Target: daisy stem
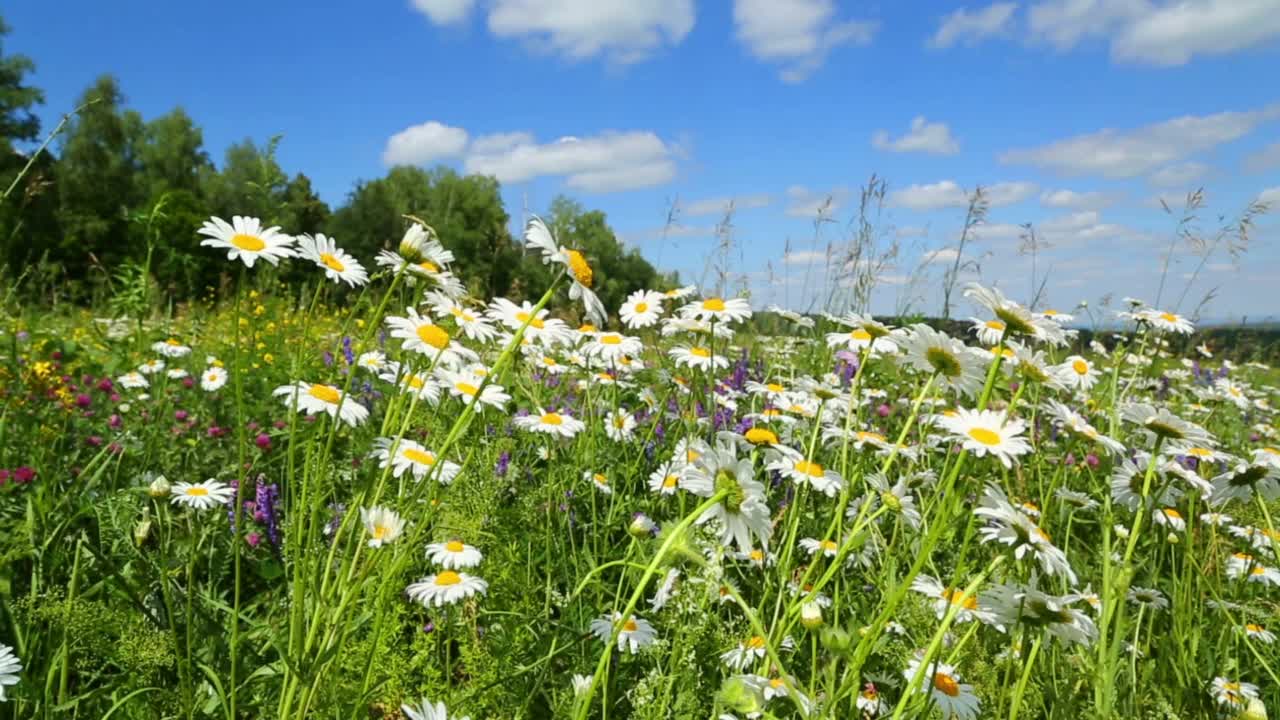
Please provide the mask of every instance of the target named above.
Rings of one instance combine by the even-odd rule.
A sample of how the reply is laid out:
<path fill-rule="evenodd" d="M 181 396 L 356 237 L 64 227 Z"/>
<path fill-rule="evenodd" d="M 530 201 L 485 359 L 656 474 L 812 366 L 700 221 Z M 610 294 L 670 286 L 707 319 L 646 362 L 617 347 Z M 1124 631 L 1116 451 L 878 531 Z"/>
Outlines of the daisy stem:
<path fill-rule="evenodd" d="M 1015 688 L 1014 695 L 1010 711 L 1009 720 L 1016 720 L 1022 704 L 1022 700 L 1034 665 L 1044 638 L 1044 631 L 1038 634 L 1032 646 L 1020 677 Z"/>
<path fill-rule="evenodd" d="M 666 532 L 666 536 L 654 557 L 647 566 L 621 615 L 623 623 L 630 618 L 644 591 L 650 578 L 657 574 L 659 566 L 675 543 L 682 538 L 685 531 L 706 512 L 724 499 L 728 494 L 728 490 L 720 490 L 699 505 L 673 528 Z M 621 629 L 621 623 L 615 623 L 599 659 L 590 684 L 579 704 L 575 713 L 575 720 L 583 720 L 587 717 L 596 688 L 605 672 L 619 633 Z"/>
<path fill-rule="evenodd" d="M 908 702 L 913 696 L 912 689 L 919 689 L 926 669 L 936 665 L 935 656 L 941 648 L 942 642 L 958 611 L 970 597 L 976 597 L 976 590 L 995 569 L 1006 560 L 1005 555 L 1000 555 L 993 559 L 984 571 L 966 586 L 958 599 L 953 599 L 939 627 L 935 632 L 913 676 L 909 681 L 895 709 L 892 720 L 901 718 L 906 709 Z"/>
<path fill-rule="evenodd" d="M 231 618 L 229 696 L 228 719 L 236 719 L 237 696 L 238 654 L 239 649 L 242 571 L 241 566 L 242 544 L 240 537 L 242 519 L 244 486 L 247 475 L 245 469 L 246 433 L 247 428 L 244 413 L 243 386 L 242 377 L 244 372 L 240 330 L 242 307 L 242 298 L 247 277 L 246 268 L 242 266 L 236 292 L 233 317 L 234 331 L 234 389 L 237 427 L 237 454 L 235 503 L 232 527 L 234 590 Z"/>

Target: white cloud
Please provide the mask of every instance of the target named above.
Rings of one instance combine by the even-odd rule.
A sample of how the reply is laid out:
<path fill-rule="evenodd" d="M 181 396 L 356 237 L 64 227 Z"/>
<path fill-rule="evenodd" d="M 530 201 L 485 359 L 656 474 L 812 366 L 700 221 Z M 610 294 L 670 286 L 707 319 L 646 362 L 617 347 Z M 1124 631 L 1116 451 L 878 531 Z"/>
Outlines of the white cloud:
<path fill-rule="evenodd" d="M 836 18 L 836 3 L 832 0 L 734 0 L 733 14 L 736 36 L 757 59 L 782 65 L 781 78 L 787 82 L 799 82 L 823 64 L 828 53 L 840 45 L 865 45 L 871 42 L 878 28 L 878 23 L 871 21 L 841 20 Z"/>
<path fill-rule="evenodd" d="M 959 146 L 945 123 L 937 122 L 930 123 L 924 116 L 918 116 L 913 119 L 908 133 L 896 139 L 892 139 L 887 131 L 881 130 L 873 134 L 872 143 L 875 148 L 893 152 L 920 152 L 945 155 L 956 154 L 959 150 Z"/>
<path fill-rule="evenodd" d="M 890 192 L 888 200 L 890 205 L 918 211 L 926 211 L 947 208 L 964 208 L 968 206 L 971 193 L 950 179 L 935 183 L 911 185 L 903 189 Z M 1036 184 L 1028 182 L 1002 182 L 983 187 L 985 196 L 990 207 L 999 207 L 1015 204 L 1033 195 L 1039 189 Z"/>
<path fill-rule="evenodd" d="M 1148 182 L 1156 187 L 1185 188 L 1204 176 L 1209 170 L 1209 166 L 1203 163 L 1194 161 L 1190 161 L 1163 167 L 1148 177 Z"/>
<path fill-rule="evenodd" d="M 467 146 L 468 134 L 466 130 L 431 121 L 422 124 L 411 126 L 393 135 L 389 138 L 382 156 L 383 163 L 389 166 L 396 165 L 421 165 L 447 158 L 460 156 Z"/>
<path fill-rule="evenodd" d="M 466 19 L 474 6 L 474 0 L 412 0 L 413 7 L 423 13 L 435 24 L 444 25 L 457 23 Z"/>
<path fill-rule="evenodd" d="M 849 198 L 849 189 L 842 187 L 837 187 L 826 193 L 813 191 L 803 186 L 790 186 L 786 191 L 788 202 L 786 212 L 787 216 L 815 219 L 820 215 L 825 218 L 830 218 L 843 204 Z"/>
<path fill-rule="evenodd" d="M 825 251 L 799 251 L 785 254 L 782 261 L 784 265 L 793 265 L 808 264 L 818 262 L 826 262 L 827 257 Z"/>
<path fill-rule="evenodd" d="M 920 237 L 927 237 L 929 234 L 929 228 L 925 226 L 903 226 L 895 228 L 895 237 L 899 239 L 915 238 Z"/>
<path fill-rule="evenodd" d="M 1264 190 L 1258 195 L 1258 201 L 1266 203 L 1273 208 L 1280 208 L 1280 186 Z"/>
<path fill-rule="evenodd" d="M 1276 142 L 1262 149 L 1246 158 L 1244 165 L 1246 171 L 1255 173 L 1265 171 L 1273 168 L 1280 167 L 1280 142 Z"/>
<path fill-rule="evenodd" d="M 511 133 L 477 138 L 466 158 L 467 172 L 492 175 L 503 183 L 520 183 L 544 176 L 563 176 L 570 188 L 592 192 L 604 193 L 661 185 L 676 175 L 674 148 L 650 131 L 628 132 L 608 132 L 587 138 L 564 137 L 550 143 L 538 144 L 529 134 Z"/>
<path fill-rule="evenodd" d="M 936 48 L 948 48 L 958 43 L 972 45 L 986 38 L 1005 33 L 1010 29 L 1017 5 L 1015 2 L 998 2 L 972 12 L 963 7 L 943 17 L 937 31 L 929 42 L 929 46 Z"/>
<path fill-rule="evenodd" d="M 953 262 L 958 255 L 958 250 L 954 248 L 942 248 L 937 250 L 926 253 L 921 259 L 922 264 L 936 264 Z"/>
<path fill-rule="evenodd" d="M 1106 193 L 1098 191 L 1078 192 L 1067 189 L 1061 189 L 1052 191 L 1046 191 L 1040 195 L 1040 202 L 1044 207 L 1065 209 L 1086 210 L 1100 210 L 1115 204 L 1120 199 L 1117 193 Z"/>
<path fill-rule="evenodd" d="M 1112 58 L 1121 61 L 1165 66 L 1186 64 L 1196 55 L 1225 54 L 1264 44 L 1280 36 L 1280 16 L 1274 0 L 1046 0 L 1031 7 L 1028 14 L 1028 29 L 1031 36 L 1065 52 L 1089 37 L 1108 41 Z"/>
<path fill-rule="evenodd" d="M 1000 155 L 1000 161 L 1007 164 L 1025 164 L 1067 175 L 1099 175 L 1110 178 L 1130 178 L 1146 174 L 1195 154 L 1243 137 L 1260 125 L 1280 117 L 1280 103 L 1257 110 L 1242 112 L 1231 111 L 1201 116 L 1184 116 L 1126 131 L 1109 128 L 1060 140 L 1037 148 L 1011 150 Z"/>
<path fill-rule="evenodd" d="M 679 205 L 680 215 L 691 217 L 711 215 L 724 215 L 731 201 L 735 211 L 765 207 L 772 203 L 772 197 L 767 194 L 751 194 L 747 195 L 714 197 Z"/>
<path fill-rule="evenodd" d="M 487 25 L 491 33 L 499 37 L 526 40 L 534 50 L 547 50 L 575 60 L 603 56 L 614 62 L 626 64 L 642 60 L 663 47 L 677 45 L 689 34 L 695 22 L 694 0 L 505 0 L 492 0 L 488 5 Z M 425 14 L 434 24 L 447 25 L 465 20 L 474 4 L 474 0 L 413 0 L 414 7 Z"/>

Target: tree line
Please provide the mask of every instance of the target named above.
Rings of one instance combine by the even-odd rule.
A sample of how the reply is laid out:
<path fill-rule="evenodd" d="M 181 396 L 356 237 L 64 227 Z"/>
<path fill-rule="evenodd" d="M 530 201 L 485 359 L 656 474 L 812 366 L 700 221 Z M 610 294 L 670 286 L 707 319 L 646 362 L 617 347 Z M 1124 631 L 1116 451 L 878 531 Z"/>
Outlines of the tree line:
<path fill-rule="evenodd" d="M 206 150 L 200 125 L 180 107 L 150 120 L 128 106 L 118 80 L 102 74 L 81 95 L 52 145 L 35 156 L 43 135 L 35 108 L 44 102 L 42 90 L 27 83 L 36 66 L 29 57 L 4 53 L 4 39 L 10 30 L 0 18 L 0 191 L 11 189 L 0 203 L 0 260 L 11 283 L 17 276 L 73 302 L 93 303 L 112 293 L 115 278 L 142 271 L 160 291 L 181 302 L 203 296 L 230 282 L 222 256 L 199 247 L 194 231 L 209 216 L 251 215 L 293 234 L 322 232 L 336 238 L 339 245 L 370 265 L 379 248 L 393 248 L 406 226 L 405 214 L 429 222 L 457 259 L 456 272 L 475 297 L 541 295 L 551 278 L 537 258 L 523 253 L 501 198 L 500 185 L 494 177 L 461 174 L 450 168 L 392 167 L 383 178 L 357 181 L 341 205 L 333 209 L 317 195 L 305 172 L 286 172 L 275 159 L 279 136 L 261 142 L 250 139 L 228 146 L 219 165 Z M 631 290 L 670 284 L 635 250 L 622 247 L 601 211 L 588 210 L 568 197 L 556 197 L 545 216 L 564 244 L 581 249 L 591 258 L 602 284 L 597 290 L 608 307 L 616 309 Z"/>

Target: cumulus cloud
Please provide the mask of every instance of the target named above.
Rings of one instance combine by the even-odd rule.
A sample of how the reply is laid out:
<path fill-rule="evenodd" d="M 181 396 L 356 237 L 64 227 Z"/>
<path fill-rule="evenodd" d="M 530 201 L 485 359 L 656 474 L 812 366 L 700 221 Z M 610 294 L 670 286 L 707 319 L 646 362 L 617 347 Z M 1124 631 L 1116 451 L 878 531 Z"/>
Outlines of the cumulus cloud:
<path fill-rule="evenodd" d="M 490 175 L 505 183 L 520 183 L 544 176 L 564 176 L 567 185 L 573 189 L 602 193 L 649 187 L 666 183 L 676 175 L 676 166 L 673 147 L 650 131 L 608 132 L 587 138 L 564 137 L 549 143 L 537 143 L 530 134 L 512 133 L 477 138 L 467 155 L 465 165 L 467 172 Z"/>
<path fill-rule="evenodd" d="M 1267 204 L 1273 208 L 1280 208 L 1280 186 L 1262 190 L 1258 197 L 1259 201 Z"/>
<path fill-rule="evenodd" d="M 1129 130 L 1105 129 L 1056 141 L 1040 147 L 1007 151 L 998 157 L 1002 163 L 1028 165 L 1065 175 L 1098 175 L 1109 178 L 1124 179 L 1147 174 L 1196 154 L 1245 136 L 1257 127 L 1280 117 L 1280 104 L 1274 104 L 1261 109 L 1250 111 L 1229 111 L 1200 116 L 1187 115 Z"/>
<path fill-rule="evenodd" d="M 1011 28 L 1017 3 L 1013 2 L 997 2 L 972 12 L 963 7 L 947 15 L 942 17 L 939 28 L 929 41 L 929 47 L 943 49 L 958 44 L 971 45 L 990 37 L 1007 33 Z"/>
<path fill-rule="evenodd" d="M 734 0 L 733 13 L 736 37 L 757 59 L 781 65 L 781 78 L 787 82 L 799 82 L 823 64 L 830 51 L 842 45 L 865 45 L 870 43 L 879 27 L 876 21 L 837 19 L 835 0 Z"/>
<path fill-rule="evenodd" d="M 1100 210 L 1113 205 L 1121 199 L 1121 195 L 1117 193 L 1110 193 L 1098 191 L 1078 192 L 1067 189 L 1046 191 L 1040 195 L 1040 201 L 1042 206 L 1050 208 L 1082 210 Z"/>
<path fill-rule="evenodd" d="M 1030 35 L 1060 50 L 1068 50 L 1087 39 L 1098 38 L 1108 41 L 1112 58 L 1119 61 L 1162 66 L 1183 65 L 1198 55 L 1221 55 L 1265 44 L 1280 37 L 1280 15 L 1273 0 L 1047 0 L 1032 5 L 1028 13 L 1028 30 Z"/>
<path fill-rule="evenodd" d="M 679 207 L 682 216 L 694 217 L 712 215 L 723 215 L 731 203 L 736 211 L 765 207 L 772 203 L 772 197 L 767 194 L 750 194 L 746 195 L 714 197 L 688 203 L 681 203 Z"/>
<path fill-rule="evenodd" d="M 786 191 L 788 203 L 786 210 L 788 216 L 814 219 L 820 216 L 828 219 L 837 212 L 849 198 L 849 190 L 844 187 L 837 187 L 828 192 L 820 192 L 811 190 L 803 186 L 790 186 Z"/>
<path fill-rule="evenodd" d="M 475 3 L 474 0 L 412 0 L 412 7 L 423 13 L 435 24 L 444 25 L 459 23 L 468 17 Z"/>
<path fill-rule="evenodd" d="M 641 61 L 664 47 L 678 45 L 690 33 L 695 21 L 694 0 L 563 0 L 494 0 L 487 4 L 487 26 L 494 36 L 524 40 L 535 50 L 545 50 L 576 60 L 602 56 L 613 62 L 626 64 Z M 475 0 L 413 0 L 413 6 L 435 24 L 444 25 L 455 24 L 467 19 Z"/>
<path fill-rule="evenodd" d="M 505 183 L 522 183 L 541 177 L 562 177 L 569 188 L 588 192 L 605 193 L 655 186 L 670 181 L 676 174 L 676 148 L 651 131 L 605 132 L 589 137 L 564 137 L 542 144 L 529 132 L 506 132 L 483 135 L 470 139 L 466 130 L 432 121 L 405 128 L 389 138 L 382 156 L 386 165 L 422 165 L 459 157 L 468 173 L 491 175 Z"/>
<path fill-rule="evenodd" d="M 964 208 L 968 206 L 971 193 L 952 180 L 945 180 L 936 183 L 928 184 L 916 184 L 890 193 L 888 200 L 890 205 L 918 211 L 927 211 L 948 208 Z M 1016 204 L 1035 194 L 1039 187 L 1034 182 L 1002 182 L 983 187 L 989 207 L 998 207 Z"/>
<path fill-rule="evenodd" d="M 400 165 L 421 165 L 444 159 L 460 156 L 467 146 L 468 134 L 464 129 L 445 125 L 434 121 L 411 126 L 389 137 L 382 156 L 383 163 L 389 166 Z"/>
<path fill-rule="evenodd" d="M 873 134 L 872 143 L 876 149 L 894 152 L 919 152 L 944 155 L 956 154 L 959 150 L 959 145 L 952 135 L 948 126 L 941 122 L 928 122 L 924 116 L 917 116 L 912 121 L 910 129 L 906 134 L 894 140 L 887 131 L 881 130 Z"/>

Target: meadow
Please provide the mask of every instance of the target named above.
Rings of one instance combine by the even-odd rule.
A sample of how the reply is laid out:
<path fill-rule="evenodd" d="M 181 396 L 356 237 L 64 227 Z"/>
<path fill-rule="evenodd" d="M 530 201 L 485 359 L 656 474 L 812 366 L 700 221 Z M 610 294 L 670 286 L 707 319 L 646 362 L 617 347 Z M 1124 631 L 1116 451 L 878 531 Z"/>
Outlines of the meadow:
<path fill-rule="evenodd" d="M 292 236 L 244 216 L 192 227 L 187 242 L 221 261 L 233 281 L 214 297 L 179 305 L 151 296 L 132 317 L 111 317 L 103 307 L 42 309 L 9 292 L 0 355 L 0 718 L 398 718 L 440 720 L 464 718 L 1264 718 L 1279 707 L 1280 461 L 1274 371 L 1260 362 L 1232 362 L 1193 340 L 1189 318 L 1127 298 L 1120 330 L 1080 342 L 1068 313 L 1029 309 L 992 287 L 970 284 L 962 292 L 976 317 L 961 334 L 853 314 L 805 316 L 774 308 L 774 332 L 759 332 L 749 300 L 686 287 L 648 287 L 607 308 L 595 292 L 606 279 L 583 249 L 564 246 L 540 219 L 527 224 L 524 252 L 553 273 L 537 302 L 469 296 L 454 258 L 431 227 L 417 220 L 375 257 L 357 257 L 323 234 Z"/>

